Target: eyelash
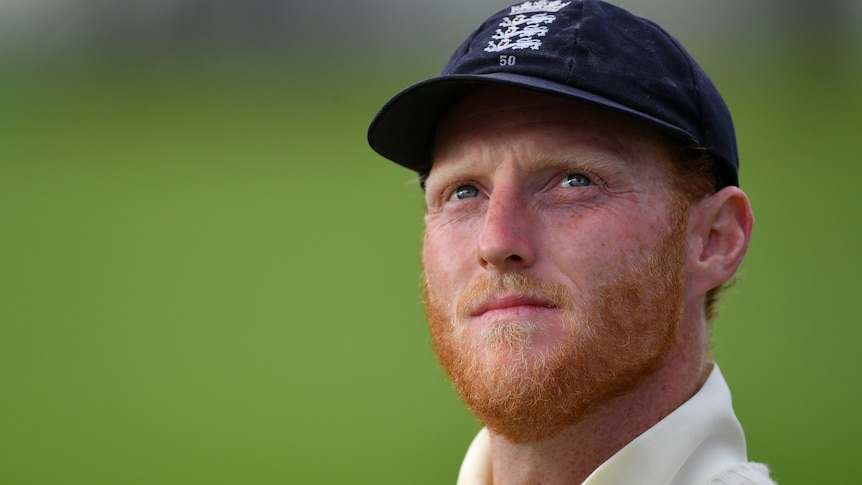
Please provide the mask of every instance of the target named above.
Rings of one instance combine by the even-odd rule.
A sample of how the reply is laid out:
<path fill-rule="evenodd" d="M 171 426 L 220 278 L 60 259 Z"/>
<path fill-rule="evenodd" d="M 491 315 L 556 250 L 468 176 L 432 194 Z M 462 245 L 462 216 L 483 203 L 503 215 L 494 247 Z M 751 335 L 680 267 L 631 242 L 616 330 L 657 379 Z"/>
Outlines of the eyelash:
<path fill-rule="evenodd" d="M 462 181 L 451 185 L 449 189 L 444 193 L 444 201 L 462 200 L 466 199 L 457 199 L 456 195 L 462 187 L 473 187 L 477 192 L 477 196 L 481 195 L 482 191 L 478 185 L 478 184 L 471 182 L 466 182 Z"/>
<path fill-rule="evenodd" d="M 563 183 L 566 177 L 569 177 L 575 175 L 580 175 L 586 178 L 591 184 L 595 186 L 600 185 L 605 185 L 605 181 L 597 174 L 589 170 L 583 169 L 579 169 L 579 170 L 568 173 L 563 176 Z"/>
<path fill-rule="evenodd" d="M 580 186 L 590 186 L 595 185 L 593 178 L 586 174 L 580 173 L 573 173 L 563 176 L 563 180 L 559 182 L 558 186 L 565 186 L 570 187 L 567 183 L 577 178 L 582 179 L 585 185 L 577 185 Z"/>

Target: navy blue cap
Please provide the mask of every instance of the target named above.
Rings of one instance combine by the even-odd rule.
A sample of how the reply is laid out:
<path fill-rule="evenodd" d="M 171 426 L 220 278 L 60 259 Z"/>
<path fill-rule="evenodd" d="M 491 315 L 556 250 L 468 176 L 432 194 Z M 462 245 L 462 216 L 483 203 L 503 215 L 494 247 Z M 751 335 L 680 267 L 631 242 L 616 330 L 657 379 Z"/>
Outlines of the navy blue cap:
<path fill-rule="evenodd" d="M 438 122 L 461 99 L 480 86 L 501 85 L 545 93 L 598 106 L 643 121 L 676 138 L 685 146 L 705 151 L 710 156 L 716 189 L 738 184 L 738 154 L 732 119 L 725 103 L 713 83 L 680 43 L 658 25 L 616 6 L 596 0 L 540 1 L 523 2 L 500 11 L 481 24 L 455 52 L 439 76 L 418 83 L 397 94 L 383 106 L 372 121 L 368 133 L 369 145 L 381 155 L 403 166 L 421 172 L 431 168 L 431 151 Z"/>

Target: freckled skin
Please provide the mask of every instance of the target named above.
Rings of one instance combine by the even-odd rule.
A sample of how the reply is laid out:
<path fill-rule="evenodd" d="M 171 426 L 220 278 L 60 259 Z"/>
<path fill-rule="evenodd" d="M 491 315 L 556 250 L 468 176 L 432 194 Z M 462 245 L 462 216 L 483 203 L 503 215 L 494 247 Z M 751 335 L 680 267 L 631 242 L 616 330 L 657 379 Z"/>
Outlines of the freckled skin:
<path fill-rule="evenodd" d="M 470 216 L 484 217 L 484 213 L 445 211 L 436 197 L 441 184 L 449 182 L 448 172 L 481 173 L 482 188 L 499 196 L 499 204 L 490 206 L 490 216 L 503 211 L 510 222 L 507 226 L 490 228 L 496 231 L 511 230 L 515 236 L 524 236 L 526 231 L 546 231 L 535 238 L 546 238 L 548 247 L 573 246 L 603 249 L 614 246 L 619 252 L 631 249 L 614 243 L 622 238 L 639 243 L 653 239 L 666 223 L 667 204 L 663 184 L 667 177 L 648 151 L 657 149 L 644 142 L 634 147 L 622 140 L 644 138 L 645 134 L 625 121 L 611 117 L 600 111 L 583 108 L 575 113 L 558 109 L 558 101 L 539 109 L 530 104 L 493 111 L 492 107 L 461 117 L 456 113 L 441 127 L 433 170 L 427 182 L 429 211 L 426 217 L 428 244 L 433 245 L 439 231 L 450 230 L 452 238 L 464 242 L 481 236 L 488 240 L 493 234 L 477 234 L 481 223 L 463 224 L 456 228 L 446 228 Z M 565 173 L 565 169 L 558 172 L 530 173 L 532 161 L 536 154 L 558 154 L 562 157 L 571 155 L 570 147 L 577 147 L 584 159 L 585 168 L 615 164 L 604 171 L 595 171 L 606 180 L 600 189 L 584 194 L 560 194 L 557 200 L 548 192 L 537 191 L 535 186 L 550 183 L 552 177 Z M 590 260 L 615 258 L 616 254 L 605 251 L 591 251 Z M 506 204 L 523 204 L 526 214 L 506 213 Z M 469 267 L 479 271 L 475 264 L 460 260 L 452 263 L 461 273 Z M 597 152 L 605 159 L 591 163 Z M 632 157 L 628 152 L 642 151 L 646 152 Z M 476 254 L 465 255 L 463 259 L 476 259 Z M 477 147 L 478 139 L 490 146 Z M 461 110 L 466 112 L 470 107 L 461 105 Z M 573 243 L 588 239 L 583 245 Z"/>
<path fill-rule="evenodd" d="M 695 321 L 696 308 L 689 303 L 687 265 L 688 217 L 669 189 L 669 155 L 661 137 L 633 122 L 584 105 L 502 88 L 488 88 L 472 95 L 456 107 L 439 126 L 433 166 L 426 182 L 427 215 L 423 251 L 426 299 L 432 335 L 439 356 L 468 406 L 491 430 L 495 476 L 511 478 L 511 483 L 584 479 L 591 470 L 694 393 L 705 371 L 705 330 L 696 324 L 680 326 L 682 321 Z M 550 290 L 537 292 L 557 304 L 552 307 L 530 306 L 496 311 L 493 318 L 458 311 L 478 282 L 497 281 L 510 274 L 522 275 L 530 281 L 546 282 L 567 297 L 558 300 Z M 525 314 L 539 331 L 521 347 L 503 350 L 482 340 L 482 326 L 515 324 Z M 586 186 L 566 186 L 564 182 L 570 174 L 584 174 L 592 181 Z M 476 187 L 475 197 L 457 198 L 458 187 Z M 677 382 L 669 391 L 666 382 Z"/>
<path fill-rule="evenodd" d="M 440 127 L 434 166 L 426 183 L 428 202 L 424 251 L 425 270 L 430 284 L 453 305 L 475 278 L 488 271 L 524 271 L 565 284 L 573 295 L 585 292 L 595 275 L 613 273 L 628 256 L 656 246 L 667 232 L 670 201 L 665 190 L 667 176 L 660 157 L 664 155 L 655 139 L 636 125 L 594 109 L 575 105 L 578 109 L 561 109 L 557 99 L 536 104 L 533 96 L 503 106 L 491 95 L 463 103 Z M 589 171 L 596 185 L 590 187 L 562 189 L 556 186 L 569 171 Z M 444 202 L 454 188 L 465 183 L 477 186 L 483 194 L 475 200 Z M 557 163 L 537 168 L 536 157 L 555 158 Z"/>

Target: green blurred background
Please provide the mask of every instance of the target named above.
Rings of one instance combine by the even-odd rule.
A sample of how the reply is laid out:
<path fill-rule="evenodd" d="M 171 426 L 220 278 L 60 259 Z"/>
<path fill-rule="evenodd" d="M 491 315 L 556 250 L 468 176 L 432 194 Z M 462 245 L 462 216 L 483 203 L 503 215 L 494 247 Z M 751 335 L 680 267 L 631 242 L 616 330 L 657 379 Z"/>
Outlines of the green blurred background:
<path fill-rule="evenodd" d="M 434 361 L 423 319 L 419 287 L 422 201 L 411 173 L 376 156 L 365 144 L 366 122 L 392 93 L 435 72 L 472 27 L 506 2 L 414 4 L 371 0 L 343 5 L 265 1 L 167 1 L 118 5 L 98 0 L 0 2 L 0 484 L 453 483 L 460 460 L 479 424 L 465 411 Z M 862 432 L 858 317 L 854 312 L 862 259 L 859 201 L 862 64 L 858 4 L 838 1 L 819 3 L 829 14 L 797 13 L 800 2 L 772 0 L 756 4 L 631 0 L 623 5 L 661 22 L 686 44 L 716 81 L 735 116 L 742 160 L 742 183 L 756 210 L 755 235 L 738 284 L 728 293 L 715 329 L 715 353 L 734 393 L 735 406 L 748 435 L 750 458 L 770 464 L 781 484 L 844 483 L 856 473 L 857 436 Z"/>

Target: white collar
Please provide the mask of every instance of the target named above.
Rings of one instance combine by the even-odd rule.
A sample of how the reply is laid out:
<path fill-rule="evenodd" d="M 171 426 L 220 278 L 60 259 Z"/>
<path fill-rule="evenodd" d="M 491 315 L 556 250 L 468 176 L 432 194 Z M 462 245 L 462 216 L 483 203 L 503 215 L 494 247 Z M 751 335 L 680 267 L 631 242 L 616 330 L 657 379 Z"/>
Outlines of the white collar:
<path fill-rule="evenodd" d="M 744 434 L 732 408 L 730 391 L 717 365 L 714 365 L 709 377 L 700 390 L 691 398 L 662 420 L 621 449 L 592 473 L 582 485 L 620 485 L 648 483 L 678 485 L 702 483 L 729 466 L 747 461 Z M 470 445 L 458 476 L 457 485 L 485 485 L 491 483 L 490 435 L 484 427 Z"/>

